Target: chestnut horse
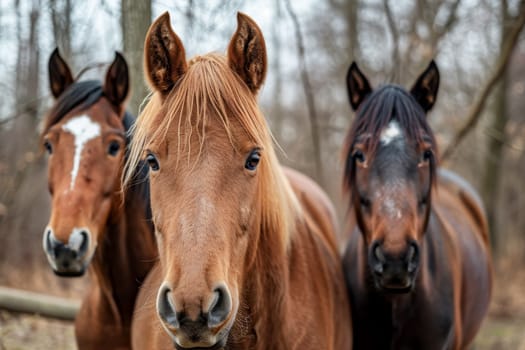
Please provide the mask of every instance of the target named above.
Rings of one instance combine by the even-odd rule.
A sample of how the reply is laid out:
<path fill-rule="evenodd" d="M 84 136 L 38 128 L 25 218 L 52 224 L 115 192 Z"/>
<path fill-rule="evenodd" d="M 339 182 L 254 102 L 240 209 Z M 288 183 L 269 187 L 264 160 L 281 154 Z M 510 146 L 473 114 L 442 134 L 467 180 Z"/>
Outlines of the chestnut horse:
<path fill-rule="evenodd" d="M 48 174 L 49 190 L 52 197 L 51 216 L 43 237 L 43 247 L 53 271 L 60 276 L 82 276 L 87 267 L 92 274 L 92 280 L 76 319 L 75 330 L 79 349 L 130 349 L 130 327 L 134 304 L 139 285 L 150 269 L 157 255 L 150 215 L 147 176 L 147 167 L 140 164 L 133 170 L 134 184 L 127 190 L 125 203 L 122 202 L 121 177 L 128 142 L 126 132 L 134 122 L 134 118 L 124 110 L 124 102 L 128 93 L 128 69 L 124 58 L 117 53 L 114 61 L 108 69 L 104 85 L 97 81 L 75 82 L 66 63 L 55 49 L 49 60 L 50 87 L 56 101 L 44 122 L 42 137 L 44 146 L 48 153 Z"/>
<path fill-rule="evenodd" d="M 351 234 L 344 258 L 345 271 L 351 301 L 354 330 L 354 347 L 358 349 L 465 349 L 471 343 L 487 311 L 491 294 L 492 272 L 487 223 L 482 204 L 477 195 L 466 182 L 451 172 L 438 172 L 436 143 L 431 129 L 426 120 L 426 114 L 434 105 L 439 84 L 439 71 L 433 61 L 409 92 L 396 85 L 385 85 L 374 91 L 355 63 L 351 65 L 347 77 L 348 92 L 351 105 L 356 112 L 356 117 L 347 138 L 347 153 L 345 173 L 345 187 L 351 192 Z"/>
<path fill-rule="evenodd" d="M 135 349 L 349 349 L 351 345 L 351 322 L 342 268 L 335 239 L 335 222 L 332 205 L 322 190 L 311 180 L 292 170 L 284 171 L 278 162 L 266 122 L 257 104 L 256 96 L 265 78 L 267 62 L 264 38 L 256 23 L 244 14 L 238 14 L 238 27 L 230 42 L 227 57 L 217 54 L 199 56 L 187 62 L 183 45 L 171 28 L 169 14 L 165 13 L 151 25 L 145 41 L 145 72 L 154 94 L 137 122 L 128 166 L 132 170 L 143 156 L 150 166 L 151 203 L 161 263 L 148 277 L 139 294 L 132 329 L 132 344 Z"/>

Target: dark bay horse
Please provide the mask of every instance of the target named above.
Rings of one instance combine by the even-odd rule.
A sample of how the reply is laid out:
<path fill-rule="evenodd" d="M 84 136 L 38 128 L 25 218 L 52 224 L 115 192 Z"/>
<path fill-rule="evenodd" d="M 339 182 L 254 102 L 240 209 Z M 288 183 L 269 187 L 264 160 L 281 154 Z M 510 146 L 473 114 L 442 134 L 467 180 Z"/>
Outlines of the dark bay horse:
<path fill-rule="evenodd" d="M 139 285 L 153 265 L 157 253 L 149 209 L 149 192 L 147 180 L 147 167 L 140 164 L 133 170 L 134 182 L 125 193 L 125 203 L 122 199 L 121 176 L 129 142 L 126 133 L 134 122 L 134 118 L 125 111 L 125 102 L 128 92 L 128 69 L 124 58 L 117 53 L 115 59 L 109 68 L 103 85 L 98 81 L 75 82 L 67 64 L 55 49 L 49 60 L 49 74 L 51 91 L 56 100 L 44 122 L 42 137 L 43 144 L 48 153 L 48 182 L 52 201 L 51 216 L 43 237 L 43 247 L 53 271 L 60 276 L 82 276 L 87 268 L 93 280 L 83 302 L 75 323 L 77 343 L 80 349 L 130 349 L 130 327 L 134 304 Z"/>
<path fill-rule="evenodd" d="M 171 28 L 169 14 L 165 13 L 151 25 L 145 41 L 145 72 L 154 94 L 137 122 L 128 165 L 132 170 L 143 156 L 150 166 L 151 204 L 161 262 L 148 277 L 139 294 L 132 329 L 132 344 L 135 349 L 348 349 L 351 345 L 351 321 L 341 264 L 335 240 L 335 224 L 333 207 L 325 194 L 311 179 L 291 170 L 284 170 L 278 162 L 266 122 L 258 106 L 256 96 L 265 78 L 267 62 L 264 38 L 256 23 L 244 14 L 238 14 L 238 27 L 230 42 L 227 57 L 217 54 L 199 56 L 187 62 L 183 45 Z"/>
<path fill-rule="evenodd" d="M 409 92 L 397 85 L 385 85 L 373 91 L 366 78 L 353 62 L 347 74 L 348 93 L 351 105 L 356 112 L 356 118 L 347 137 L 345 185 L 351 196 L 350 215 L 351 234 L 344 258 L 344 265 L 351 302 L 354 330 L 354 348 L 362 349 L 466 349 L 473 339 L 487 311 L 491 294 L 492 272 L 487 222 L 479 197 L 466 182 L 450 171 L 437 171 L 438 158 L 435 139 L 425 116 L 434 104 L 439 84 L 439 71 L 433 61 Z"/>

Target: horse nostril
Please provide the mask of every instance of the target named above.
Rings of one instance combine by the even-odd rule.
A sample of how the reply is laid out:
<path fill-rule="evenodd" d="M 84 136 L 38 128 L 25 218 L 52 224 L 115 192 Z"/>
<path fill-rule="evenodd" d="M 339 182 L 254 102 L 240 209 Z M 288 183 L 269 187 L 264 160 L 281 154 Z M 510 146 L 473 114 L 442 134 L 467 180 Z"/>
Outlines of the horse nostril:
<path fill-rule="evenodd" d="M 226 286 L 218 286 L 214 291 L 214 298 L 209 308 L 208 317 L 208 326 L 212 327 L 216 326 L 225 321 L 230 313 L 232 305 L 231 298 L 230 294 Z"/>
<path fill-rule="evenodd" d="M 370 266 L 373 271 L 377 274 L 382 274 L 384 270 L 384 266 L 386 262 L 386 259 L 383 252 L 379 242 L 375 241 L 377 242 L 374 242 L 370 250 L 369 261 Z"/>
<path fill-rule="evenodd" d="M 386 259 L 379 244 L 377 244 L 374 250 L 375 257 L 376 257 L 379 262 L 384 263 L 386 262 Z"/>
<path fill-rule="evenodd" d="M 163 321 L 169 325 L 174 328 L 180 328 L 179 320 L 178 319 L 172 292 L 170 288 L 167 285 L 163 284 L 160 289 L 157 299 L 157 310 L 160 317 Z"/>
<path fill-rule="evenodd" d="M 84 256 L 87 252 L 89 248 L 89 235 L 86 231 L 82 230 L 80 233 L 81 238 L 81 242 L 80 246 L 78 250 L 78 256 L 80 257 Z"/>
<path fill-rule="evenodd" d="M 419 260 L 419 249 L 417 243 L 414 242 L 410 242 L 406 257 L 407 269 L 408 272 L 411 273 L 415 272 L 418 266 Z"/>
<path fill-rule="evenodd" d="M 66 245 L 60 241 L 53 237 L 51 230 L 46 231 L 45 247 L 45 251 L 50 255 L 56 258 L 60 253 L 64 247 Z"/>

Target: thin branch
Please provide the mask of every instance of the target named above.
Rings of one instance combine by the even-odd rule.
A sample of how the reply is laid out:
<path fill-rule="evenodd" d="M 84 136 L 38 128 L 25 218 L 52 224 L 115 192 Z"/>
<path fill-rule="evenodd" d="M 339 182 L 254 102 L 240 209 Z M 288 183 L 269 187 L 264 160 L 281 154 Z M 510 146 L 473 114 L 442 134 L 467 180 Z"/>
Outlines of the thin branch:
<path fill-rule="evenodd" d="M 96 62 L 91 64 L 90 64 L 85 67 L 76 75 L 75 80 L 75 81 L 79 80 L 82 75 L 83 75 L 88 71 L 94 69 L 98 69 L 109 65 L 109 63 L 107 62 Z"/>
<path fill-rule="evenodd" d="M 18 106 L 17 107 L 17 111 L 13 114 L 4 118 L 0 119 L 0 126 L 1 126 L 26 114 L 27 112 L 27 108 L 36 104 L 40 104 L 44 100 L 50 97 L 49 93 L 26 101 Z M 104 67 L 108 65 L 108 63 L 100 62 L 96 62 L 85 67 L 75 76 L 75 81 L 79 80 L 81 76 L 90 70 Z"/>
<path fill-rule="evenodd" d="M 17 111 L 11 115 L 1 119 L 0 122 L 0 126 L 4 125 L 13 120 L 17 119 L 17 118 L 27 114 L 27 109 L 36 104 L 40 104 L 43 100 L 47 99 L 50 95 L 46 94 L 33 99 L 27 100 L 23 103 L 22 103 L 17 106 Z"/>
<path fill-rule="evenodd" d="M 504 133 L 500 131 L 493 128 L 490 128 L 485 130 L 485 134 L 489 137 L 496 140 L 502 144 L 508 147 L 509 149 L 520 152 L 524 152 L 525 150 L 525 149 L 519 146 L 514 144 L 510 141 L 509 141 Z"/>
<path fill-rule="evenodd" d="M 448 32 L 451 31 L 457 22 L 458 17 L 457 15 L 457 11 L 461 2 L 461 0 L 457 0 L 452 4 L 447 18 L 444 24 L 439 28 L 434 30 L 435 36 L 438 40 L 440 38 Z M 437 16 L 437 10 L 436 12 L 436 18 Z"/>
<path fill-rule="evenodd" d="M 525 11 L 522 11 L 519 16 L 515 21 L 513 28 L 509 32 L 498 59 L 495 69 L 483 87 L 479 96 L 475 103 L 470 108 L 466 121 L 443 152 L 442 159 L 445 160 L 450 157 L 466 135 L 477 125 L 488 98 L 492 90 L 499 80 L 502 75 L 517 42 L 519 35 L 525 24 Z"/>
<path fill-rule="evenodd" d="M 392 72 L 392 81 L 397 81 L 398 76 L 396 70 L 397 67 L 401 65 L 400 59 L 399 46 L 399 32 L 396 26 L 392 10 L 389 4 L 388 0 L 383 0 L 383 3 L 388 25 L 392 36 L 393 41 L 392 60 L 393 65 Z"/>
<path fill-rule="evenodd" d="M 323 184 L 320 142 L 318 119 L 313 91 L 306 66 L 305 49 L 301 30 L 300 23 L 291 5 L 290 0 L 285 0 L 285 6 L 293 22 L 296 40 L 302 82 L 307 104 L 308 113 L 310 121 L 312 142 L 314 150 L 314 159 L 316 171 L 316 177 L 319 182 Z"/>

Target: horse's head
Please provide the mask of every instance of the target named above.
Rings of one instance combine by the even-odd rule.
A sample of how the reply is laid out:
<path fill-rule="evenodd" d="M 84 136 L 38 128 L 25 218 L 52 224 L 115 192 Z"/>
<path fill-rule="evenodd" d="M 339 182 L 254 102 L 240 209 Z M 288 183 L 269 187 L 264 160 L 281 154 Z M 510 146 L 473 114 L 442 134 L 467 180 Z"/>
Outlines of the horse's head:
<path fill-rule="evenodd" d="M 426 120 L 426 114 L 432 107 L 435 101 L 439 84 L 439 73 L 436 64 L 432 62 L 409 92 L 398 86 L 386 85 L 374 91 L 355 63 L 350 66 L 347 76 L 347 86 L 351 106 L 356 112 L 356 118 L 347 138 L 346 185 L 351 192 L 352 206 L 355 210 L 356 219 L 367 246 L 368 263 L 375 285 L 379 290 L 394 293 L 403 293 L 411 290 L 420 264 L 421 242 L 429 218 L 431 193 L 435 175 L 436 161 L 436 146 L 433 134 Z"/>
<path fill-rule="evenodd" d="M 256 95 L 264 80 L 267 68 L 265 44 L 261 31 L 252 19 L 242 14 L 238 15 L 238 27 L 229 44 L 227 57 L 216 54 L 199 56 L 187 62 L 183 45 L 171 28 L 169 15 L 165 13 L 151 25 L 145 41 L 145 75 L 155 93 L 137 122 L 127 169 L 132 169 L 142 156 L 150 166 L 150 182 L 151 204 L 164 280 L 158 292 L 157 311 L 163 326 L 170 335 L 178 348 L 214 348 L 224 345 L 239 309 L 246 272 L 252 268 L 261 230 L 282 226 L 280 211 L 284 211 L 282 198 L 286 189 L 274 183 L 280 172 L 265 121 L 257 106 Z M 275 250 L 282 249 L 283 242 L 275 242 Z"/>
<path fill-rule="evenodd" d="M 45 121 L 42 137 L 43 144 L 48 154 L 48 185 L 52 200 L 51 216 L 43 237 L 43 247 L 49 262 L 55 273 L 61 276 L 79 276 L 83 274 L 93 256 L 97 244 L 103 241 L 102 233 L 108 221 L 112 209 L 121 205 L 119 198 L 120 178 L 126 147 L 126 137 L 124 123 L 124 102 L 128 93 L 128 69 L 124 58 L 117 53 L 114 61 L 108 69 L 104 85 L 97 81 L 74 82 L 70 69 L 56 49 L 49 59 L 49 73 L 51 90 L 56 101 Z"/>

